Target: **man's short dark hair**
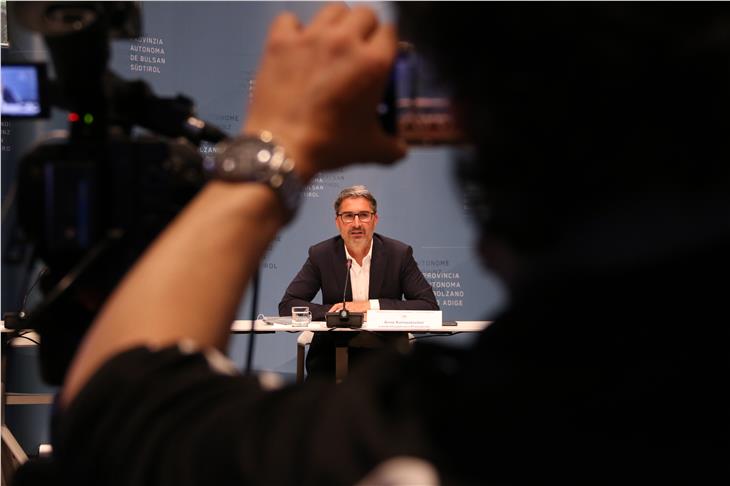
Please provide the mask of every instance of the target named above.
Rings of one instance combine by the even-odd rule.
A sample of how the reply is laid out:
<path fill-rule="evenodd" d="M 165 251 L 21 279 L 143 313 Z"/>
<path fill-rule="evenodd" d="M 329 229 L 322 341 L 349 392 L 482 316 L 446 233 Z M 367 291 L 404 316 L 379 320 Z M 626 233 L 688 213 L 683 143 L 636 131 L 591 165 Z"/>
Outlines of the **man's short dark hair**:
<path fill-rule="evenodd" d="M 340 207 L 343 201 L 348 198 L 356 198 L 361 197 L 367 199 L 370 203 L 373 212 L 377 214 L 377 201 L 365 185 L 355 185 L 342 189 L 334 203 L 335 214 L 339 214 Z"/>

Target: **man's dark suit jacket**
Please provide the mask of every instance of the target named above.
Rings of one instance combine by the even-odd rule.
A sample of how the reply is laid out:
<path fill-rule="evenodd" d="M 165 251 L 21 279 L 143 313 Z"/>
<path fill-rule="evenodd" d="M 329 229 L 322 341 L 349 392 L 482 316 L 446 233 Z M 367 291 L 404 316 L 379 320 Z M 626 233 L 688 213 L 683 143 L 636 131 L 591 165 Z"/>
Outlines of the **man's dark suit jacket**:
<path fill-rule="evenodd" d="M 369 299 L 378 299 L 382 310 L 406 309 L 411 310 L 439 310 L 438 305 L 432 289 L 417 266 L 410 246 L 398 241 L 375 233 L 373 239 L 369 289 Z M 339 235 L 310 247 L 307 261 L 288 287 L 279 305 L 279 315 L 291 315 L 291 308 L 295 306 L 309 306 L 313 320 L 324 320 L 326 312 L 335 304 L 342 301 L 347 270 L 344 243 Z M 315 333 L 307 357 L 307 368 L 310 375 L 316 372 L 334 372 L 334 342 L 329 333 Z M 310 302 L 322 290 L 322 305 Z M 345 300 L 352 301 L 352 285 L 348 284 Z M 351 360 L 356 359 L 357 351 L 351 350 Z"/>

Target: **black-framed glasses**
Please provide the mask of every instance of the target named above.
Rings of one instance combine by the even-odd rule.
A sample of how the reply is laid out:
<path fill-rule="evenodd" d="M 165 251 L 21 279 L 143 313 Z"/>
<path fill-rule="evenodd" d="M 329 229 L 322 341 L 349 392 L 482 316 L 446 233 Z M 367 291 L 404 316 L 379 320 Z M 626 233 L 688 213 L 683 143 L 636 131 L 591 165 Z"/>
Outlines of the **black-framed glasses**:
<path fill-rule="evenodd" d="M 342 222 L 347 224 L 352 223 L 355 219 L 356 216 L 360 222 L 365 223 L 369 222 L 375 213 L 368 211 L 361 211 L 359 212 L 346 212 L 338 213 L 337 217 L 338 216 L 341 218 Z"/>

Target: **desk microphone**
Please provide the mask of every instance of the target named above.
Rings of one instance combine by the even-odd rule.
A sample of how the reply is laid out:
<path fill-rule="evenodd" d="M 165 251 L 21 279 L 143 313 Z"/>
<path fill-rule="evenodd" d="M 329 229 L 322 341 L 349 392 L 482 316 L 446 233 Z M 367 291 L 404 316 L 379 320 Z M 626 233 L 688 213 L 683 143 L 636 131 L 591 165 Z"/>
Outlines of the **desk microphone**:
<path fill-rule="evenodd" d="M 346 308 L 346 292 L 348 284 L 351 269 L 352 265 L 352 259 L 348 258 L 346 262 L 346 269 L 347 267 L 345 284 L 344 286 L 342 302 L 343 306 L 339 314 L 341 320 L 347 320 L 349 317 L 349 312 Z"/>
<path fill-rule="evenodd" d="M 364 313 L 358 312 L 351 312 L 346 309 L 346 293 L 348 285 L 352 263 L 352 259 L 348 258 L 346 264 L 346 278 L 343 293 L 343 297 L 342 301 L 343 307 L 339 312 L 328 312 L 325 316 L 327 327 L 339 327 L 358 328 L 362 326 L 364 315 Z"/>

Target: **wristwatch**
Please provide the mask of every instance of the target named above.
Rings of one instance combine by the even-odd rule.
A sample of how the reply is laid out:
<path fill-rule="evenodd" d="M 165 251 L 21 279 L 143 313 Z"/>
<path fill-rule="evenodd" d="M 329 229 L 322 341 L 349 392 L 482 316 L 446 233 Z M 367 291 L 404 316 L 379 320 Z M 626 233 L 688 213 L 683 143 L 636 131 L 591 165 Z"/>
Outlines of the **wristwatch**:
<path fill-rule="evenodd" d="M 286 212 L 286 223 L 294 217 L 299 205 L 304 187 L 294 170 L 295 162 L 288 157 L 283 147 L 276 144 L 271 133 L 263 130 L 258 136 L 244 135 L 221 141 L 215 147 L 213 157 L 206 158 L 204 164 L 209 177 L 214 179 L 232 182 L 259 182 L 268 186 L 276 193 Z"/>

